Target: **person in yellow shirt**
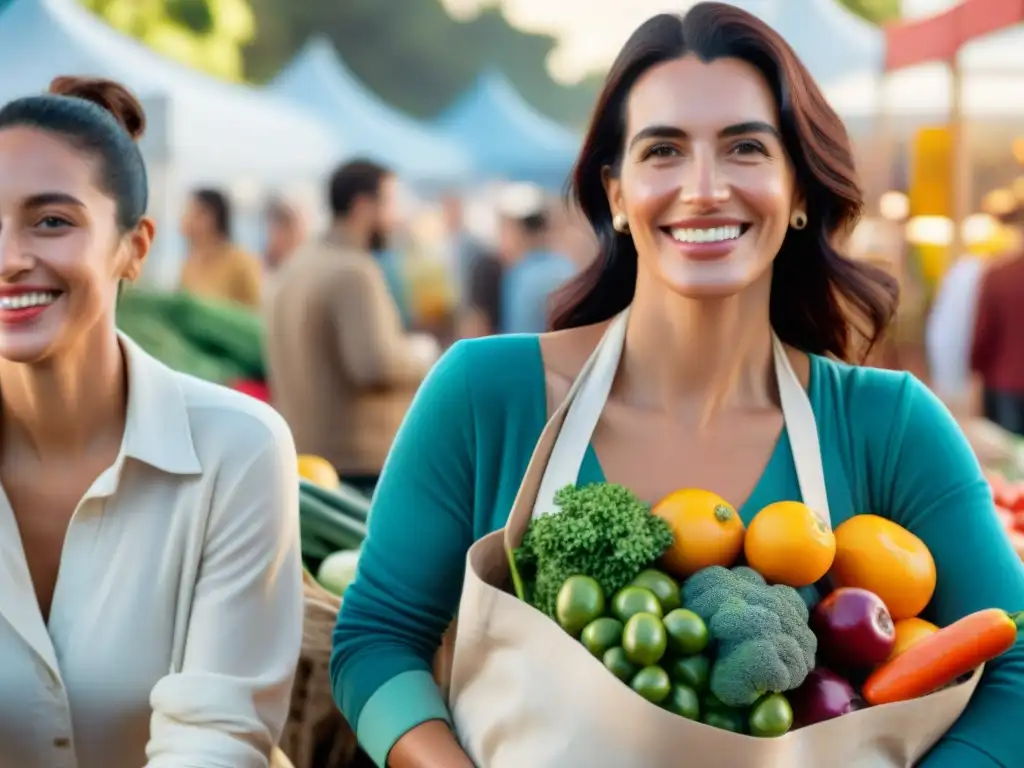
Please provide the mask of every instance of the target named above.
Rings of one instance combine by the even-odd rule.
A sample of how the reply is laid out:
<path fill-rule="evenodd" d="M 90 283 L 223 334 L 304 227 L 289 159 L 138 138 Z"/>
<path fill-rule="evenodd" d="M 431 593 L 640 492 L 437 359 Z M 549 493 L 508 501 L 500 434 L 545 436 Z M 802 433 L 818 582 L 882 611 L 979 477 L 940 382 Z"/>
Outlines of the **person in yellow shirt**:
<path fill-rule="evenodd" d="M 180 278 L 180 289 L 200 296 L 235 302 L 255 309 L 259 306 L 261 291 L 261 268 L 258 259 L 231 242 L 231 206 L 227 197 L 220 191 L 213 189 L 199 189 L 192 194 L 181 222 L 181 230 L 190 247 Z"/>

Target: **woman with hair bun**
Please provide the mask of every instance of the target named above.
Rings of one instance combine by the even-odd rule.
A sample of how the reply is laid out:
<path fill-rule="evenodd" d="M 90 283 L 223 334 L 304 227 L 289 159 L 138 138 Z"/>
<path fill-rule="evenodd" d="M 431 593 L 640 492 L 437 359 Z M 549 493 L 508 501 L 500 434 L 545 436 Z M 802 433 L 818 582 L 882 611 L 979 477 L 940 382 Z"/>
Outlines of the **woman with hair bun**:
<path fill-rule="evenodd" d="M 708 488 L 735 506 L 746 523 L 769 503 L 802 498 L 834 526 L 861 512 L 888 517 L 923 539 L 937 564 L 938 584 L 925 616 L 943 626 L 984 607 L 1024 611 L 1024 571 L 992 510 L 991 494 L 966 440 L 940 402 L 913 375 L 852 365 L 885 332 L 898 301 L 895 280 L 875 268 L 850 260 L 836 249 L 863 207 L 847 132 L 791 48 L 758 18 L 731 5 L 699 2 L 684 14 L 658 14 L 636 29 L 611 68 L 574 170 L 573 194 L 600 241 L 601 255 L 565 287 L 550 333 L 465 340 L 451 347 L 423 384 L 390 451 L 376 494 L 358 574 L 346 593 L 336 630 L 332 669 L 335 698 L 375 763 L 396 768 L 466 768 L 496 755 L 516 755 L 516 733 L 550 724 L 552 760 L 529 768 L 574 767 L 572 749 L 594 752 L 635 725 L 562 731 L 545 700 L 530 706 L 514 698 L 531 672 L 511 641 L 496 653 L 491 681 L 504 674 L 507 696 L 485 713 L 466 704 L 461 717 L 491 718 L 487 732 L 460 733 L 431 674 L 434 652 L 459 607 L 469 548 L 505 525 L 543 428 L 576 381 L 589 388 L 600 366 L 599 388 L 585 390 L 602 409 L 582 414 L 587 432 L 569 474 L 581 485 L 605 480 L 624 485 L 652 504 L 678 488 Z M 1024 641 L 989 665 L 964 714 L 920 764 L 924 768 L 1003 768 L 1020 765 L 1024 747 Z M 482 645 L 492 626 L 510 631 L 511 615 L 479 585 L 458 619 L 457 651 L 488 665 Z M 899 744 L 885 744 L 886 766 L 907 765 Z M 481 673 L 465 667 L 452 679 L 471 687 Z M 604 766 L 629 764 L 608 755 Z"/>
<path fill-rule="evenodd" d="M 301 643 L 302 606 L 295 445 L 281 417 L 253 399 L 172 371 L 116 331 L 115 306 L 121 282 L 138 278 L 154 236 L 154 223 L 147 215 L 147 173 L 136 141 L 146 127 L 142 106 L 124 87 L 108 80 L 60 77 L 46 94 L 18 99 L 0 108 L 0 568 L 0 767 L 5 768 L 264 768 L 283 727 Z"/>

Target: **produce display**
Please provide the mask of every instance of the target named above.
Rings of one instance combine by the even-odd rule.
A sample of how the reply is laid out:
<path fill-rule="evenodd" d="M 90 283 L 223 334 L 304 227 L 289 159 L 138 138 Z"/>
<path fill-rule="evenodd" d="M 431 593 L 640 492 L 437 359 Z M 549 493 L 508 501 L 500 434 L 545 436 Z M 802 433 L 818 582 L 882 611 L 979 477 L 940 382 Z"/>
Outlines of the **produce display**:
<path fill-rule="evenodd" d="M 1013 645 L 1024 618 L 996 609 L 978 611 L 942 629 L 920 617 L 934 594 L 937 576 L 931 554 L 919 538 L 886 518 L 868 514 L 851 517 L 832 532 L 803 503 L 787 501 L 765 506 L 746 527 L 733 507 L 710 491 L 683 488 L 650 508 L 622 485 L 599 483 L 561 489 L 555 496 L 556 511 L 534 518 L 509 561 L 516 595 L 553 619 L 611 673 L 647 701 L 679 716 L 734 733 L 770 738 L 870 707 L 922 697 L 959 682 Z"/>
<path fill-rule="evenodd" d="M 261 318 L 255 313 L 239 305 L 201 298 L 182 292 L 164 292 L 133 289 L 124 292 L 117 303 L 117 326 L 146 351 L 173 369 L 216 383 L 227 384 L 235 380 L 264 379 L 264 327 Z"/>
<path fill-rule="evenodd" d="M 369 512 L 369 500 L 359 492 L 339 482 L 337 475 L 329 463 L 320 457 L 305 455 L 298 458 L 299 480 L 299 505 L 301 544 L 304 565 L 326 589 L 341 596 L 354 577 L 360 548 L 366 535 L 366 525 Z"/>
<path fill-rule="evenodd" d="M 1011 479 L 1005 474 L 994 470 L 990 470 L 986 472 L 993 495 L 996 511 L 1016 551 L 1024 558 L 1024 481 Z"/>

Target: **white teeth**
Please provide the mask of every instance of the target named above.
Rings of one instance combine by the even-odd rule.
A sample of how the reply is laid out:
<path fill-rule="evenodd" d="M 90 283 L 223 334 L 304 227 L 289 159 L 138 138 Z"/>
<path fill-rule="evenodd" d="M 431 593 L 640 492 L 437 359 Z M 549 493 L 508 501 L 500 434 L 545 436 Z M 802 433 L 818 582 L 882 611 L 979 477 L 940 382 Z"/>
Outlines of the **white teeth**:
<path fill-rule="evenodd" d="M 20 309 L 48 305 L 54 302 L 60 294 L 56 292 L 35 292 L 29 293 L 0 297 L 0 309 L 10 310 L 11 309 Z"/>
<path fill-rule="evenodd" d="M 739 225 L 729 225 L 712 228 L 672 228 L 670 232 L 673 239 L 685 243 L 706 243 L 721 242 L 740 238 L 743 228 Z"/>

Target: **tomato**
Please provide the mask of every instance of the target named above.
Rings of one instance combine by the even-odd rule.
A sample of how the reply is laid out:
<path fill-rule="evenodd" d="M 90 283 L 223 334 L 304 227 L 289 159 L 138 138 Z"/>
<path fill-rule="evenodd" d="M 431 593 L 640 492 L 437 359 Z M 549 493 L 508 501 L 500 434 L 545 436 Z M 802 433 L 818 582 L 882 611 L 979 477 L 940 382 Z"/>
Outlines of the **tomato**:
<path fill-rule="evenodd" d="M 710 638 L 707 626 L 700 616 L 686 609 L 679 609 L 672 611 L 662 620 L 668 635 L 668 644 L 673 652 L 686 656 L 700 653 L 708 646 Z"/>
<path fill-rule="evenodd" d="M 613 597 L 611 605 L 611 612 L 613 616 L 624 623 L 628 621 L 633 615 L 640 613 L 647 613 L 652 614 L 660 618 L 663 614 L 663 608 L 655 593 L 648 589 L 635 586 L 627 586 L 617 592 Z"/>
<path fill-rule="evenodd" d="M 1012 528 L 1019 532 L 1024 532 L 1024 512 L 1015 512 L 1012 516 Z"/>
<path fill-rule="evenodd" d="M 630 683 L 633 690 L 649 701 L 656 704 L 663 702 L 671 694 L 672 687 L 669 675 L 659 666 L 648 666 L 639 670 Z"/>
<path fill-rule="evenodd" d="M 997 516 L 1004 527 L 1004 528 L 1009 529 L 1013 528 L 1015 523 L 1015 513 L 1011 510 L 1001 506 L 997 505 L 994 508 Z"/>
<path fill-rule="evenodd" d="M 575 575 L 568 578 L 559 591 L 556 601 L 556 617 L 558 622 L 566 632 L 577 637 L 587 625 L 604 614 L 606 605 L 604 595 L 599 583 L 591 577 L 580 575 Z"/>
<path fill-rule="evenodd" d="M 637 613 L 626 622 L 622 637 L 622 646 L 628 659 L 637 666 L 648 667 L 657 664 L 665 654 L 667 643 L 667 635 L 666 630 L 661 620 L 658 616 L 648 613 Z"/>
<path fill-rule="evenodd" d="M 690 688 L 701 694 L 707 693 L 710 673 L 710 661 L 703 654 L 673 659 L 668 666 L 670 677 L 677 683 L 685 687 Z"/>
<path fill-rule="evenodd" d="M 793 724 L 794 713 L 787 699 L 781 693 L 774 693 L 763 698 L 753 706 L 749 716 L 749 729 L 752 736 L 770 738 L 782 736 L 789 731 Z"/>
<path fill-rule="evenodd" d="M 682 685 L 673 685 L 668 697 L 662 704 L 664 708 L 676 714 L 691 720 L 698 720 L 700 716 L 700 702 L 698 694 L 692 688 Z"/>
<path fill-rule="evenodd" d="M 701 714 L 701 721 L 710 726 L 740 734 L 746 733 L 746 714 L 741 710 L 726 708 L 718 709 L 712 708 L 708 708 Z"/>
<path fill-rule="evenodd" d="M 632 581 L 631 585 L 650 590 L 654 593 L 661 605 L 664 613 L 668 613 L 681 607 L 681 601 L 680 586 L 677 581 L 667 574 L 655 569 L 649 569 L 642 572 Z"/>
<path fill-rule="evenodd" d="M 602 658 L 609 649 L 621 645 L 623 630 L 623 624 L 614 618 L 608 617 L 600 617 L 591 622 L 582 631 L 580 641 L 596 658 Z"/>
<path fill-rule="evenodd" d="M 638 669 L 627 657 L 623 647 L 612 647 L 604 655 L 602 660 L 606 668 L 621 681 L 628 683 L 637 673 Z"/>
<path fill-rule="evenodd" d="M 990 472 L 986 474 L 996 505 L 1012 509 L 1013 504 L 1021 497 L 1019 489 L 1007 481 L 1000 473 Z"/>

